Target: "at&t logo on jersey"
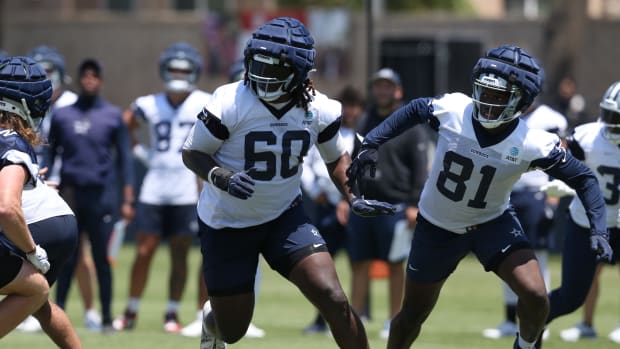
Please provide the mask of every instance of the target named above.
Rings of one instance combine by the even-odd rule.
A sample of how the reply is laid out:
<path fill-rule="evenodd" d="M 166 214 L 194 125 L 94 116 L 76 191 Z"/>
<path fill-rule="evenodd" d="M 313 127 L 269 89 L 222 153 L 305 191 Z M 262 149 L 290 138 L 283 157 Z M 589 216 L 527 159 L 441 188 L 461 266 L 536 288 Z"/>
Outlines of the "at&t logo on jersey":
<path fill-rule="evenodd" d="M 502 157 L 505 161 L 516 164 L 520 161 L 520 151 L 518 147 L 514 146 L 508 148 L 506 152 Z"/>

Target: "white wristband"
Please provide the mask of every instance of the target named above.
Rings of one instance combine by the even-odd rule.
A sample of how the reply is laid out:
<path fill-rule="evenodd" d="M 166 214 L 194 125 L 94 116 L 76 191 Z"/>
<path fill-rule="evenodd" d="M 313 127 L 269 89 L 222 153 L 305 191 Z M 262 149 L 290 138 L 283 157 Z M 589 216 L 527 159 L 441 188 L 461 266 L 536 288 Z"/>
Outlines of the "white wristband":
<path fill-rule="evenodd" d="M 207 176 L 207 180 L 211 185 L 215 185 L 212 181 L 212 174 L 215 170 L 221 168 L 217 166 L 215 166 L 208 172 Z"/>

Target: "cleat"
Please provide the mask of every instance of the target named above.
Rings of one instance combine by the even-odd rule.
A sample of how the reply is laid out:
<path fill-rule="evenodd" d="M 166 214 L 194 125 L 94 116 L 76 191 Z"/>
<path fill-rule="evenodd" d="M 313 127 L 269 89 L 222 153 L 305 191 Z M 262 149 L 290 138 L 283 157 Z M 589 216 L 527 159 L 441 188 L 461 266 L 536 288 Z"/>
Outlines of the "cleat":
<path fill-rule="evenodd" d="M 246 338 L 261 338 L 265 337 L 266 334 L 264 330 L 256 326 L 252 323 L 250 323 L 246 332 L 244 336 Z"/>
<path fill-rule="evenodd" d="M 164 331 L 167 333 L 177 333 L 181 332 L 182 328 L 178 320 L 178 318 L 177 314 L 173 312 L 170 312 L 165 314 L 165 318 L 163 328 L 164 326 Z"/>
<path fill-rule="evenodd" d="M 192 322 L 186 326 L 181 330 L 181 335 L 188 337 L 190 337 L 197 338 L 201 336 L 202 330 L 202 316 L 199 316 L 201 317 L 197 319 Z"/>
<path fill-rule="evenodd" d="M 17 326 L 16 329 L 17 330 L 21 332 L 31 333 L 43 331 L 38 320 L 32 316 L 29 316 Z"/>
<path fill-rule="evenodd" d="M 506 321 L 495 328 L 484 329 L 482 333 L 485 338 L 494 339 L 498 339 L 504 337 L 510 337 L 514 336 L 519 331 L 517 326 L 514 322 Z"/>
<path fill-rule="evenodd" d="M 384 324 L 384 326 L 380 332 L 380 338 L 384 339 L 388 339 L 390 330 L 390 320 L 387 320 Z"/>
<path fill-rule="evenodd" d="M 113 329 L 118 331 L 127 330 L 131 330 L 135 328 L 136 321 L 137 317 L 137 313 L 127 310 L 126 310 L 124 314 L 118 318 L 113 321 L 112 325 Z"/>
<path fill-rule="evenodd" d="M 620 323 L 608 336 L 609 339 L 614 342 L 620 344 Z"/>
<path fill-rule="evenodd" d="M 561 339 L 568 342 L 575 342 L 581 339 L 594 339 L 598 337 L 594 328 L 589 326 L 582 323 L 580 323 L 569 329 L 561 330 L 560 335 Z"/>
<path fill-rule="evenodd" d="M 96 310 L 92 309 L 90 309 L 85 312 L 84 317 L 84 326 L 90 330 L 96 331 L 100 331 L 102 327 L 102 322 L 101 318 L 99 314 Z"/>

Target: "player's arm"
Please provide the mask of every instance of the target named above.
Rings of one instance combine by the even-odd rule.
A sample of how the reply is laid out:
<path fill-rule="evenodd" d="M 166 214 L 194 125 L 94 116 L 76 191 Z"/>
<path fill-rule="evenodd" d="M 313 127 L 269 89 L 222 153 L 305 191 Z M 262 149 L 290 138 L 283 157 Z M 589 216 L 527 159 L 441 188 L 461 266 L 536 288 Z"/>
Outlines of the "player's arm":
<path fill-rule="evenodd" d="M 585 165 L 558 144 L 550 153 L 546 158 L 533 161 L 532 166 L 543 169 L 546 173 L 553 177 L 563 181 L 575 190 L 584 207 L 590 224 L 591 240 L 591 247 L 597 254 L 597 258 L 602 259 L 611 259 L 612 251 L 608 243 L 609 239 L 609 235 L 606 225 L 606 211 L 605 202 L 599 188 L 598 181 L 594 173 Z"/>
<path fill-rule="evenodd" d="M 249 173 L 251 169 L 245 171 L 235 172 L 225 168 L 221 167 L 212 155 L 216 152 L 224 141 L 228 139 L 229 135 L 228 128 L 214 115 L 205 109 L 197 116 L 199 120 L 195 123 L 184 144 L 182 152 L 182 158 L 185 166 L 206 182 L 231 195 L 240 199 L 245 200 L 252 196 L 254 191 L 253 187 L 255 183 Z"/>

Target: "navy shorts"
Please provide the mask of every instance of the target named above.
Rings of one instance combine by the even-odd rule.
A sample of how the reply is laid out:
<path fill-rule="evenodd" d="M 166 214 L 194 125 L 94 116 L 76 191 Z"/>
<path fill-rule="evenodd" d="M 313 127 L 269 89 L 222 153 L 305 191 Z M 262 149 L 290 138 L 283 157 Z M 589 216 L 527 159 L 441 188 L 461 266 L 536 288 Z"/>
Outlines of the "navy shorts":
<path fill-rule="evenodd" d="M 278 218 L 260 225 L 244 228 L 231 228 L 215 229 L 208 226 L 199 220 L 199 232 L 203 262 L 203 271 L 207 287 L 210 295 L 229 295 L 253 292 L 255 276 L 260 253 L 272 268 L 286 278 L 296 263 L 312 253 L 327 251 L 326 244 L 319 232 L 311 223 L 298 199 Z"/>
<path fill-rule="evenodd" d="M 526 235 L 535 249 L 543 249 L 548 247 L 549 243 L 549 236 L 553 221 L 553 217 L 547 217 L 546 198 L 545 193 L 540 191 L 522 190 L 522 191 L 512 191 L 510 198 L 511 203 L 516 213 L 520 223 Z"/>
<path fill-rule="evenodd" d="M 3 243 L 0 243 L 0 265 L 2 266 L 0 269 L 0 288 L 2 288 L 15 279 L 19 272 L 24 261 L 20 256 L 16 255 L 14 251 Z"/>
<path fill-rule="evenodd" d="M 198 231 L 198 222 L 195 204 L 187 205 L 155 205 L 139 203 L 137 209 L 137 216 L 138 216 L 136 229 L 141 233 L 146 234 L 159 235 L 163 237 L 172 236 L 179 236 L 188 235 L 195 236 Z"/>
<path fill-rule="evenodd" d="M 416 282 L 436 282 L 447 278 L 456 268 L 458 264 L 469 252 L 473 252 L 484 267 L 486 271 L 494 271 L 510 252 L 523 248 L 532 248 L 520 225 L 513 210 L 509 208 L 500 216 L 490 221 L 472 227 L 467 233 L 457 234 L 438 227 L 427 221 L 422 215 L 418 214 L 417 223 L 413 238 L 407 266 L 407 274 L 409 279 Z"/>
<path fill-rule="evenodd" d="M 46 250 L 50 264 L 50 269 L 45 275 L 49 284 L 53 285 L 67 261 L 71 258 L 77 248 L 78 240 L 78 232 L 76 218 L 72 215 L 64 215 L 46 219 L 41 221 L 29 224 L 28 227 L 32 235 L 35 242 Z M 0 234 L 0 248 L 6 248 L 25 259 L 25 254 L 10 241 L 4 234 Z M 3 269 L 2 274 L 6 274 Z"/>
<path fill-rule="evenodd" d="M 404 209 L 393 215 L 385 215 L 373 217 L 364 217 L 354 214 L 350 214 L 347 226 L 347 250 L 350 260 L 354 262 L 377 259 L 393 263 L 404 261 L 407 257 L 409 250 L 410 238 L 406 240 L 406 246 L 401 246 L 402 243 L 400 239 L 395 239 L 402 224 L 406 224 L 406 218 Z"/>

